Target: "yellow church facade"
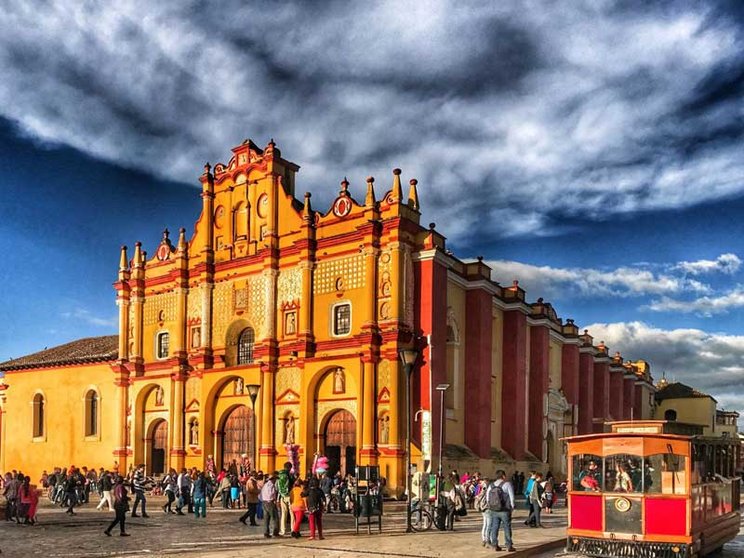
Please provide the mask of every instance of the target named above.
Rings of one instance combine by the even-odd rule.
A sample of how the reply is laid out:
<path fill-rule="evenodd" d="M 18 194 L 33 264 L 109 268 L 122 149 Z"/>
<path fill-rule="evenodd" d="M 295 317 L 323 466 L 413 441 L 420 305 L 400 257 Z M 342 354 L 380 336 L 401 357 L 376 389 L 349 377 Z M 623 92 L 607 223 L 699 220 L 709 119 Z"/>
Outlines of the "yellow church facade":
<path fill-rule="evenodd" d="M 173 240 L 167 230 L 150 256 L 138 242 L 131 251 L 122 246 L 115 290 L 119 316 L 118 335 L 80 340 L 0 364 L 4 377 L 0 390 L 0 470 L 15 468 L 36 476 L 54 466 L 89 466 L 126 469 L 143 462 L 151 475 L 184 467 L 204 468 L 210 456 L 218 468 L 246 456 L 262 471 L 274 470 L 288 460 L 288 446 L 296 447 L 302 472 L 311 467 L 315 454 L 328 455 L 334 470 L 352 473 L 356 464 L 378 464 L 391 489 L 400 491 L 405 482 L 406 418 L 411 416 L 412 458 L 419 468 L 436 467 L 442 421 L 445 460 L 489 471 L 494 464 L 546 463 L 557 472 L 563 467 L 560 437 L 601 428 L 603 420 L 650 416 L 654 389 L 648 366 L 610 357 L 607 348 L 568 320 L 562 320 L 542 298 L 530 304 L 517 282 L 504 286 L 492 279 L 492 271 L 482 260 L 463 262 L 446 249 L 445 239 L 433 225 L 421 227 L 417 181 L 411 179 L 404 189 L 398 168 L 383 189 L 370 177 L 355 199 L 345 178 L 328 211 L 314 211 L 309 192 L 299 200 L 294 193 L 298 166 L 285 159 L 273 141 L 262 149 L 249 140 L 234 148 L 227 164 L 207 165 L 201 177 L 202 210 L 190 239 L 183 228 Z M 400 353 L 411 348 L 420 354 L 410 377 L 411 407 L 405 407 L 407 374 Z M 441 397 L 435 386 L 449 385 Z"/>

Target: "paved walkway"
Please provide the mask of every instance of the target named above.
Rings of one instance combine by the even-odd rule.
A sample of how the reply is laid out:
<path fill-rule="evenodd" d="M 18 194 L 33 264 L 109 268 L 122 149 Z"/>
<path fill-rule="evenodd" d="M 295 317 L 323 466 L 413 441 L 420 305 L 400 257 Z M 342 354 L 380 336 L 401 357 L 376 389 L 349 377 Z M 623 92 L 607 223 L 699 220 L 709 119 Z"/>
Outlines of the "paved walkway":
<path fill-rule="evenodd" d="M 112 513 L 95 510 L 92 504 L 82 507 L 74 517 L 65 515 L 64 511 L 44 501 L 39 512 L 39 526 L 24 526 L 0 521 L 0 547 L 3 557 L 43 556 L 48 558 L 161 557 L 181 556 L 213 558 L 231 558 L 255 556 L 285 558 L 327 557 L 350 558 L 355 556 L 370 558 L 383 556 L 417 558 L 466 556 L 473 558 L 508 554 L 485 549 L 480 544 L 481 515 L 473 512 L 456 524 L 453 532 L 430 531 L 421 533 L 405 534 L 404 507 L 398 504 L 387 505 L 382 534 L 367 535 L 365 530 L 356 536 L 353 517 L 343 514 L 324 515 L 325 540 L 264 539 L 262 527 L 245 527 L 237 521 L 242 511 L 236 510 L 208 509 L 208 518 L 198 520 L 191 516 L 164 515 L 159 508 L 163 500 L 157 498 L 148 499 L 150 518 L 127 519 L 129 538 L 105 537 L 102 532 L 112 518 Z M 565 508 L 559 508 L 555 514 L 545 516 L 546 529 L 530 529 L 522 524 L 527 512 L 520 508 L 514 514 L 514 543 L 520 552 L 508 556 L 527 556 L 531 551 L 545 551 L 545 544 L 562 540 L 565 526 Z M 303 523 L 303 535 L 307 538 L 307 525 Z"/>

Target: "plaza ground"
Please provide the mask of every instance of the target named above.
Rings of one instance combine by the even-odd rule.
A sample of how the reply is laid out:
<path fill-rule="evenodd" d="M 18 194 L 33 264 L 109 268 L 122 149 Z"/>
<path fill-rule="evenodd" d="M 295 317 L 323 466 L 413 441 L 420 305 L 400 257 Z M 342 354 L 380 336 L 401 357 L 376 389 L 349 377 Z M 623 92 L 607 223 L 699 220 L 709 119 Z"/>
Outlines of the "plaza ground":
<path fill-rule="evenodd" d="M 566 518 L 565 508 L 559 507 L 554 514 L 544 516 L 545 529 L 529 529 L 523 523 L 527 512 L 521 507 L 514 512 L 514 543 L 519 552 L 514 554 L 498 553 L 482 547 L 480 541 L 481 515 L 473 512 L 457 523 L 453 532 L 432 531 L 409 534 L 405 533 L 404 507 L 400 504 L 389 504 L 384 513 L 382 533 L 367 534 L 365 527 L 356 536 L 353 516 L 346 514 L 324 515 L 324 540 L 307 541 L 308 527 L 303 523 L 303 540 L 296 540 L 289 537 L 267 539 L 263 537 L 263 527 L 247 527 L 237 521 L 243 511 L 209 508 L 206 520 L 188 516 L 165 515 L 160 508 L 162 498 L 148 498 L 149 519 L 128 518 L 127 529 L 132 537 L 106 536 L 102 532 L 114 516 L 111 512 L 95 510 L 95 503 L 78 508 L 76 516 L 67 516 L 61 508 L 51 506 L 44 498 L 38 515 L 39 525 L 31 527 L 0 521 L 0 549 L 3 557 L 43 556 L 49 558 L 162 557 L 244 558 L 258 555 L 270 558 L 311 558 L 394 557 L 411 558 L 508 556 L 521 558 L 526 556 L 549 557 L 559 552 L 563 541 Z M 744 535 L 728 544 L 721 555 L 727 558 L 744 558 Z"/>

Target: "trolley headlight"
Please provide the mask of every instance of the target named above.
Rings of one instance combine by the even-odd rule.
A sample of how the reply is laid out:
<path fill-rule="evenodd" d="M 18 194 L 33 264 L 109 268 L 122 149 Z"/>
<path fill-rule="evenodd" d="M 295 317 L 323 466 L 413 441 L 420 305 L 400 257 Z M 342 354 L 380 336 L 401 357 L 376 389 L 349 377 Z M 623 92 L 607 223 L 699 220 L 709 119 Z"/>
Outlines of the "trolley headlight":
<path fill-rule="evenodd" d="M 674 546 L 671 549 L 675 554 L 679 554 L 681 550 L 679 546 Z"/>

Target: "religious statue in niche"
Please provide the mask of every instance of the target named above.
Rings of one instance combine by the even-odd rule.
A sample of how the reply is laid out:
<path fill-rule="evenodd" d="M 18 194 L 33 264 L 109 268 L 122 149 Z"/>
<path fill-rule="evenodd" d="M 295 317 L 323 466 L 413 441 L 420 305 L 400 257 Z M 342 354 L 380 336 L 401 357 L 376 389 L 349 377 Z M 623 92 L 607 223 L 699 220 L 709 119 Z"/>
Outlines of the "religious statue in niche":
<path fill-rule="evenodd" d="M 333 384 L 333 394 L 341 394 L 345 393 L 345 376 L 344 372 L 342 368 L 337 368 L 334 373 Z"/>
<path fill-rule="evenodd" d="M 296 312 L 288 312 L 285 317 L 285 335 L 294 335 L 296 332 Z"/>
<path fill-rule="evenodd" d="M 198 420 L 192 420 L 190 428 L 190 445 L 198 445 L 199 431 L 199 424 Z"/>
<path fill-rule="evenodd" d="M 164 392 L 163 387 L 159 386 L 156 388 L 155 401 L 156 406 L 162 406 L 164 402 Z"/>
<path fill-rule="evenodd" d="M 387 414 L 379 419 L 380 424 L 380 428 L 379 441 L 380 444 L 389 444 L 390 418 Z"/>
<path fill-rule="evenodd" d="M 284 444 L 294 444 L 295 438 L 295 417 L 290 414 L 284 419 L 285 421 Z"/>
<path fill-rule="evenodd" d="M 244 383 L 242 378 L 237 378 L 234 383 L 234 395 L 243 395 L 243 393 Z"/>
<path fill-rule="evenodd" d="M 191 344 L 192 348 L 199 348 L 201 345 L 201 330 L 200 326 L 196 326 L 192 328 L 192 340 Z"/>
<path fill-rule="evenodd" d="M 127 420 L 125 428 L 125 432 L 126 444 L 129 447 L 131 444 L 131 420 Z"/>

